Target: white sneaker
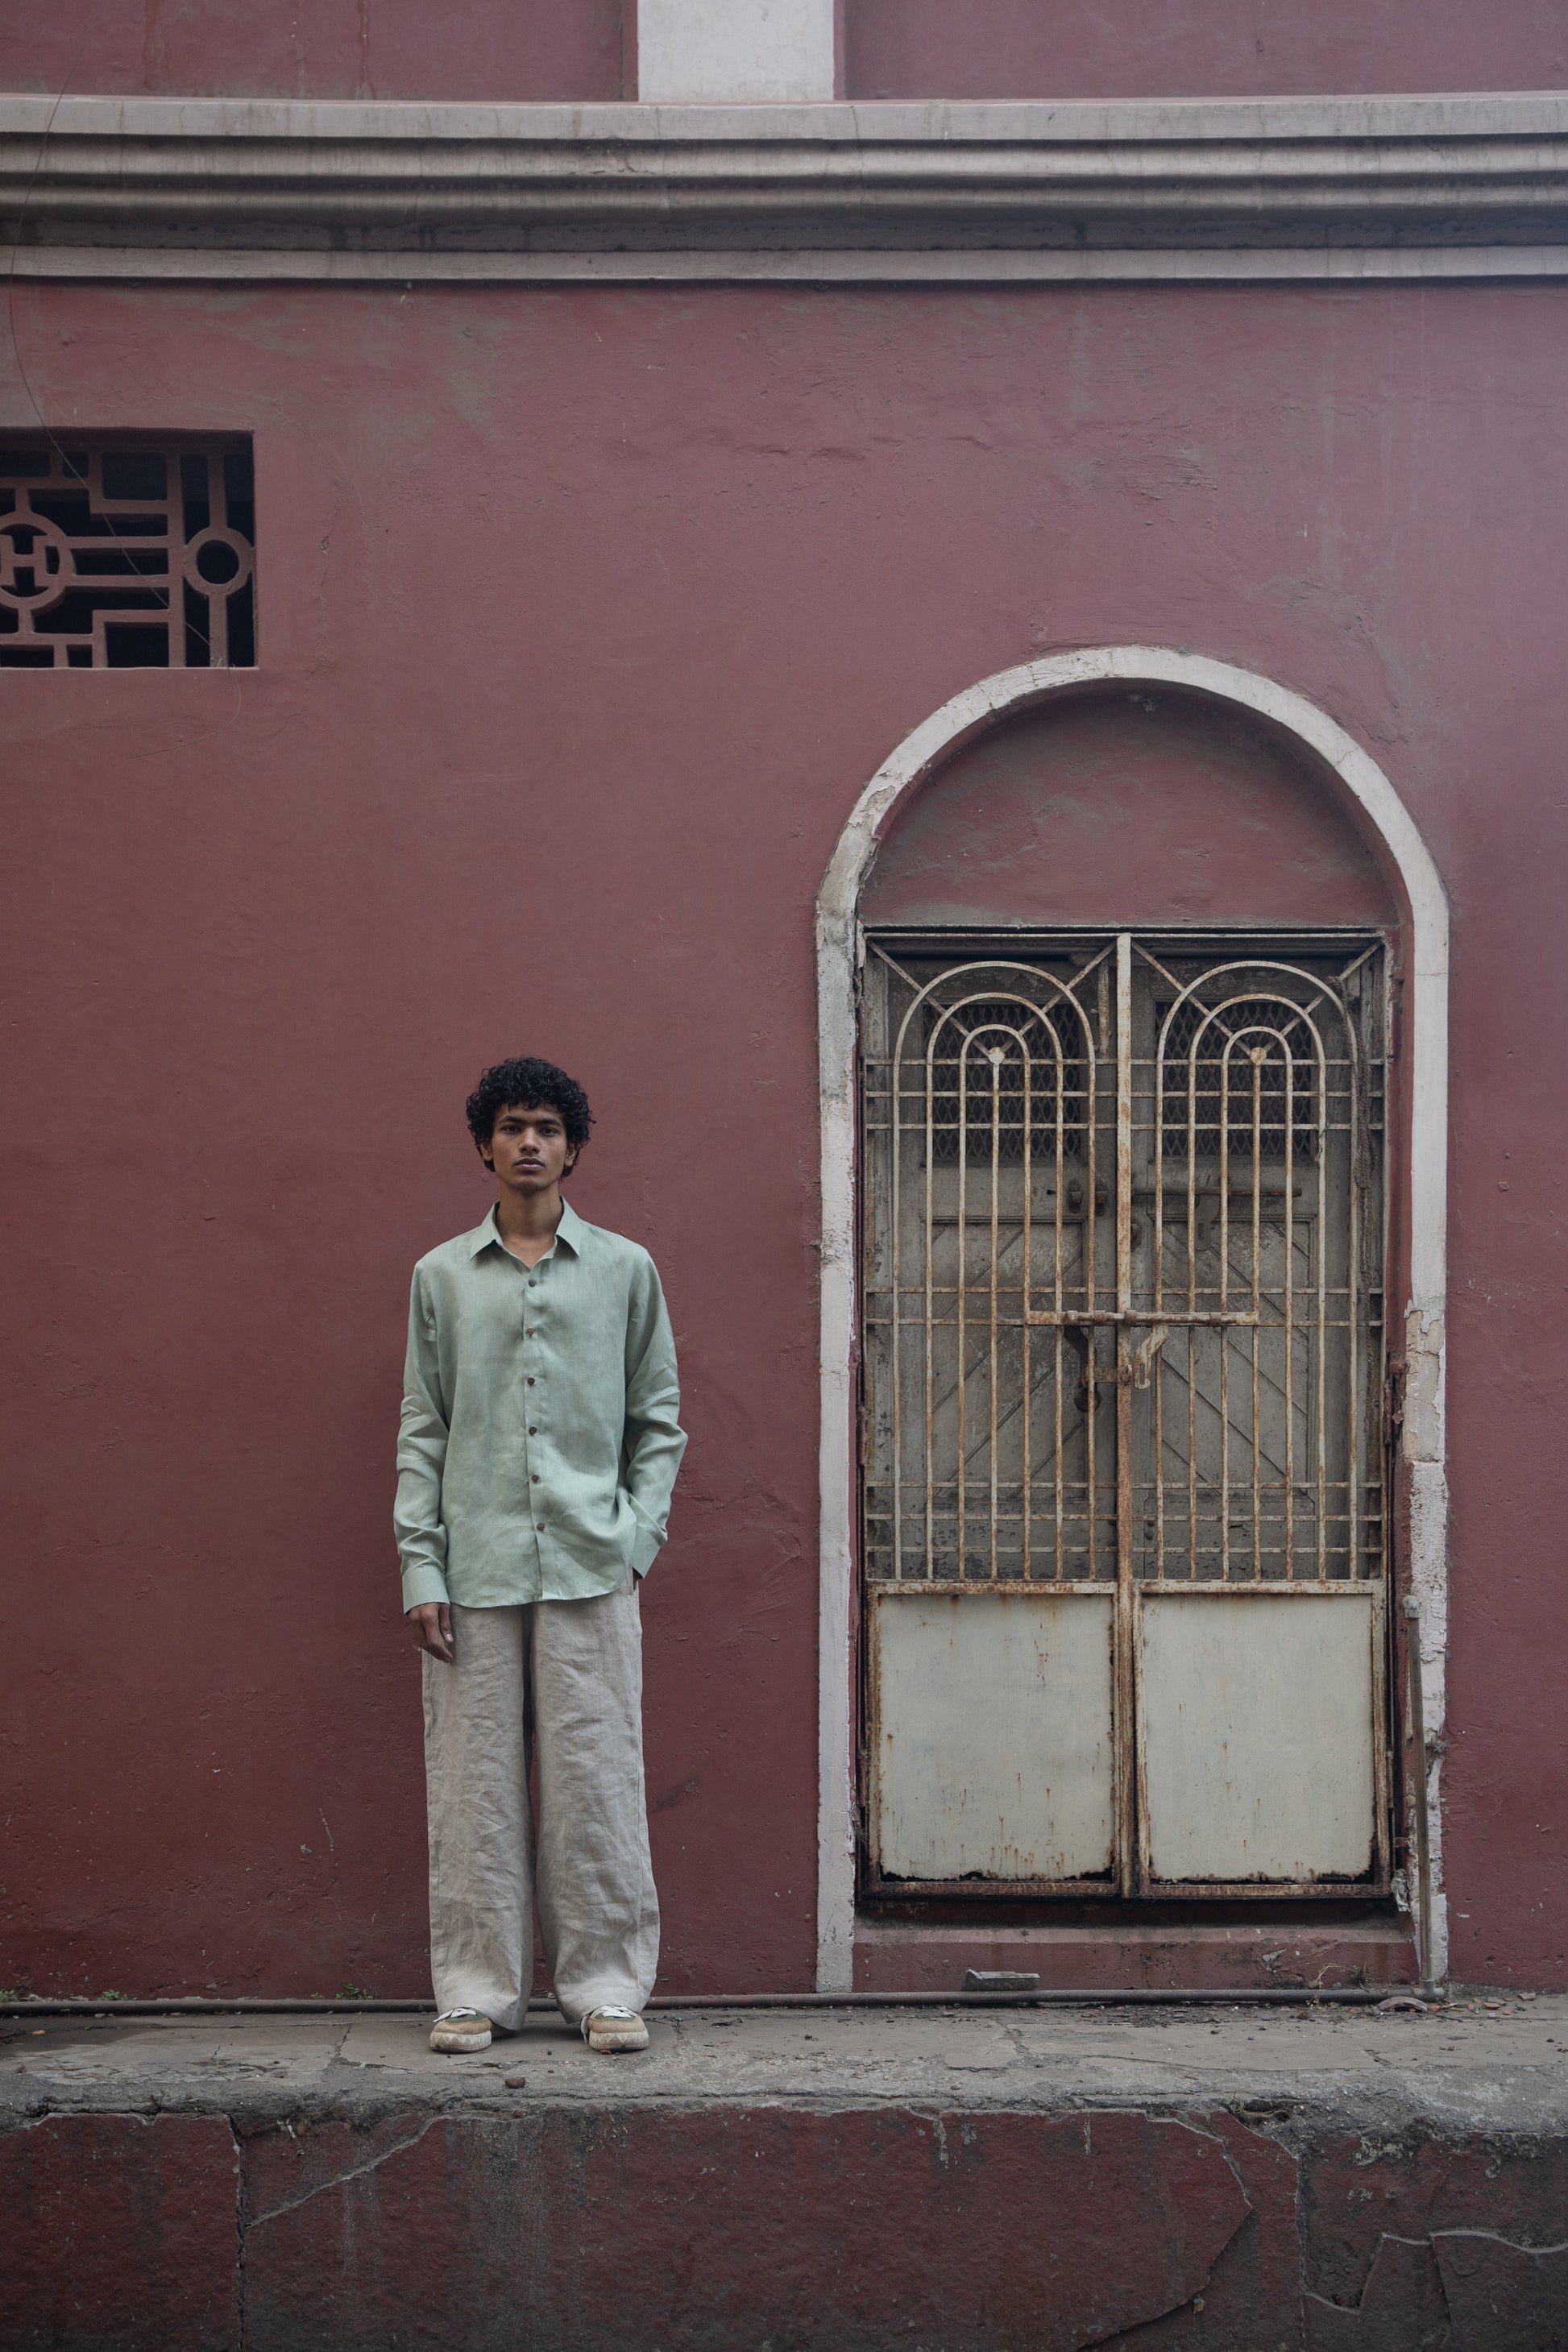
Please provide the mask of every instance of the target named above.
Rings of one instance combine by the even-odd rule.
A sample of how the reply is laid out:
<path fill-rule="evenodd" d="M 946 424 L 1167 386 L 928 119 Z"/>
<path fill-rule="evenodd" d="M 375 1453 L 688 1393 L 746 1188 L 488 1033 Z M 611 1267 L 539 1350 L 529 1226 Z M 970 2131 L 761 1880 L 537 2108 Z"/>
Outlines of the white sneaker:
<path fill-rule="evenodd" d="M 616 2053 L 642 2052 L 648 2047 L 649 2036 L 642 2018 L 628 2008 L 616 2005 L 606 2005 L 595 2009 L 583 2018 L 581 2030 L 591 2049 L 596 2052 Z"/>
<path fill-rule="evenodd" d="M 458 2054 L 477 2053 L 489 2047 L 492 2040 L 492 2021 L 487 2015 L 473 2009 L 457 2009 L 437 2017 L 429 2037 L 429 2046 L 433 2051 Z"/>

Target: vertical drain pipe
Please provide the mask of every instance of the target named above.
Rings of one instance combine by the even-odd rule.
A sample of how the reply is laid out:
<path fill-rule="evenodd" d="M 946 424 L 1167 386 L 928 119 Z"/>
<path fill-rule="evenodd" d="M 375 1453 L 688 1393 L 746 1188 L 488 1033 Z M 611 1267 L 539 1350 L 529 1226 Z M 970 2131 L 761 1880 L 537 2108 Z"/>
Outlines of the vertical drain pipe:
<path fill-rule="evenodd" d="M 1424 1718 L 1423 1664 L 1421 1652 L 1421 1603 L 1412 1595 L 1403 1602 L 1407 1624 L 1407 1659 L 1410 1696 L 1410 1733 L 1415 1750 L 1415 1800 L 1411 1820 L 1415 1837 L 1419 1930 L 1419 1990 L 1424 1999 L 1438 1998 L 1432 1968 L 1432 1886 L 1428 1793 L 1429 1777 Z"/>

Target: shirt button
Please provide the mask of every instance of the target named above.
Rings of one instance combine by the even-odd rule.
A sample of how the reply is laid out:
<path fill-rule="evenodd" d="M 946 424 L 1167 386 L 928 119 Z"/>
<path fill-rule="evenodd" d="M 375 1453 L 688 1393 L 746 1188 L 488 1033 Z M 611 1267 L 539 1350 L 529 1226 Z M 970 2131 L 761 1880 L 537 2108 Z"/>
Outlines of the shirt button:
<path fill-rule="evenodd" d="M 535 1336 L 534 1327 L 527 1327 L 525 1332 L 525 1336 L 531 1337 Z"/>
<path fill-rule="evenodd" d="M 532 1376 L 528 1376 L 526 1382 L 527 1385 L 534 1385 L 534 1380 Z"/>
<path fill-rule="evenodd" d="M 532 1474 L 531 1483 L 541 1483 L 540 1474 Z"/>
<path fill-rule="evenodd" d="M 529 1425 L 528 1433 L 530 1435 L 538 1433 L 536 1426 Z"/>
<path fill-rule="evenodd" d="M 528 1286 L 531 1288 L 537 1287 L 538 1284 L 536 1278 L 531 1278 Z"/>

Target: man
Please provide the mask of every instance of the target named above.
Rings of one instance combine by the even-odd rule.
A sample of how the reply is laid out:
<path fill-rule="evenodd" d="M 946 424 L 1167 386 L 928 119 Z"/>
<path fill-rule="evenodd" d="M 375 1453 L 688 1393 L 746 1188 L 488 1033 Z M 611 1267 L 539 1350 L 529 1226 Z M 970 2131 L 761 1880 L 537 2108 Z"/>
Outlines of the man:
<path fill-rule="evenodd" d="M 466 1105 L 470 1131 L 500 1193 L 482 1224 L 424 1256 L 413 1275 L 395 1517 L 406 1615 L 422 1650 L 437 2051 L 475 2053 L 522 2024 L 532 1980 L 533 1901 L 559 2005 L 595 2051 L 631 2052 L 648 2046 L 641 2012 L 655 1980 L 659 1920 L 648 1853 L 641 1740 L 641 1661 L 637 1584 L 663 1543 L 672 1485 L 684 1450 L 673 1339 L 657 1271 L 645 1249 L 576 1216 L 561 1193 L 594 1123 L 584 1089 L 548 1061 L 521 1057 L 489 1068 Z M 531 1748 L 540 1775 L 537 1837 L 530 1801 Z"/>

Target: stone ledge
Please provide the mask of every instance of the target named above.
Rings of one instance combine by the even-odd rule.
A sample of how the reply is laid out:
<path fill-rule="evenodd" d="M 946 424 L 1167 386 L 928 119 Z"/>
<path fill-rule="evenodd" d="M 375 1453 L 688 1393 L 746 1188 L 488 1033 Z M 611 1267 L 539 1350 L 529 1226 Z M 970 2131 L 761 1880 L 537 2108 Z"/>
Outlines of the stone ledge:
<path fill-rule="evenodd" d="M 1422 2014 L 1355 2007 L 1258 2008 L 1232 2002 L 1128 2009 L 816 2008 L 808 2010 L 661 2011 L 650 2016 L 652 2048 L 635 2061 L 595 2058 L 552 2010 L 532 2011 L 526 2028 L 470 2062 L 429 2052 L 427 2016 L 187 2016 L 166 2020 L 60 2018 L 0 2021 L 0 2129 L 54 2113 L 223 2115 L 243 2129 L 268 2128 L 281 2117 L 333 2115 L 371 2121 L 389 2111 L 472 2114 L 563 2104 L 595 2113 L 738 2104 L 986 2105 L 1044 2113 L 1089 2105 L 1289 2104 L 1355 2116 L 1359 2127 L 1399 2135 L 1443 2116 L 1478 2123 L 1507 2115 L 1518 2128 L 1568 2135 L 1568 1995 L 1495 1996 L 1493 2008 L 1453 2003 Z M 506 2082 L 522 2073 L 526 2097 Z"/>
<path fill-rule="evenodd" d="M 1537 140 L 1568 137 L 1568 91 L 1421 93 L 1265 98 L 717 104 L 570 103 L 110 96 L 0 92 L 0 130 L 60 139 L 231 138 L 471 143 L 477 140 L 639 147 L 826 143 L 842 148 L 911 145 L 1342 141 Z"/>
<path fill-rule="evenodd" d="M 8 2224 L 1 2344 L 139 2352 L 287 2352 L 494 2351 L 720 2352 L 816 2346 L 862 2352 L 940 2344 L 945 2352 L 1068 2352 L 1168 2344 L 1206 2352 L 1403 2352 L 1442 2342 L 1468 2352 L 1548 2352 L 1567 2307 L 1568 1996 L 1475 2012 L 1153 2013 L 689 2012 L 658 2018 L 647 2059 L 597 2060 L 552 2015 L 475 2062 L 432 2058 L 420 2019 L 71 2021 L 11 2031 L 0 2056 L 0 2192 Z"/>
<path fill-rule="evenodd" d="M 378 103 L 0 97 L 0 223 L 17 246 L 267 250 L 458 251 L 516 247 L 715 253 L 722 263 L 742 250 L 850 252 L 1104 247 L 1120 253 L 1209 247 L 1555 247 L 1568 233 L 1568 99 L 1549 93 L 1436 98 L 944 106 L 696 107 L 428 106 Z"/>
<path fill-rule="evenodd" d="M 1135 248 L 1050 247 L 854 250 L 700 247 L 624 250 L 374 249 L 195 247 L 170 242 L 109 246 L 65 239 L 0 249 L 12 279 L 245 284 L 542 286 L 796 285 L 816 288 L 1002 287 L 1195 284 L 1350 287 L 1382 284 L 1558 279 L 1568 275 L 1568 241 L 1551 245 L 1415 245 Z"/>

